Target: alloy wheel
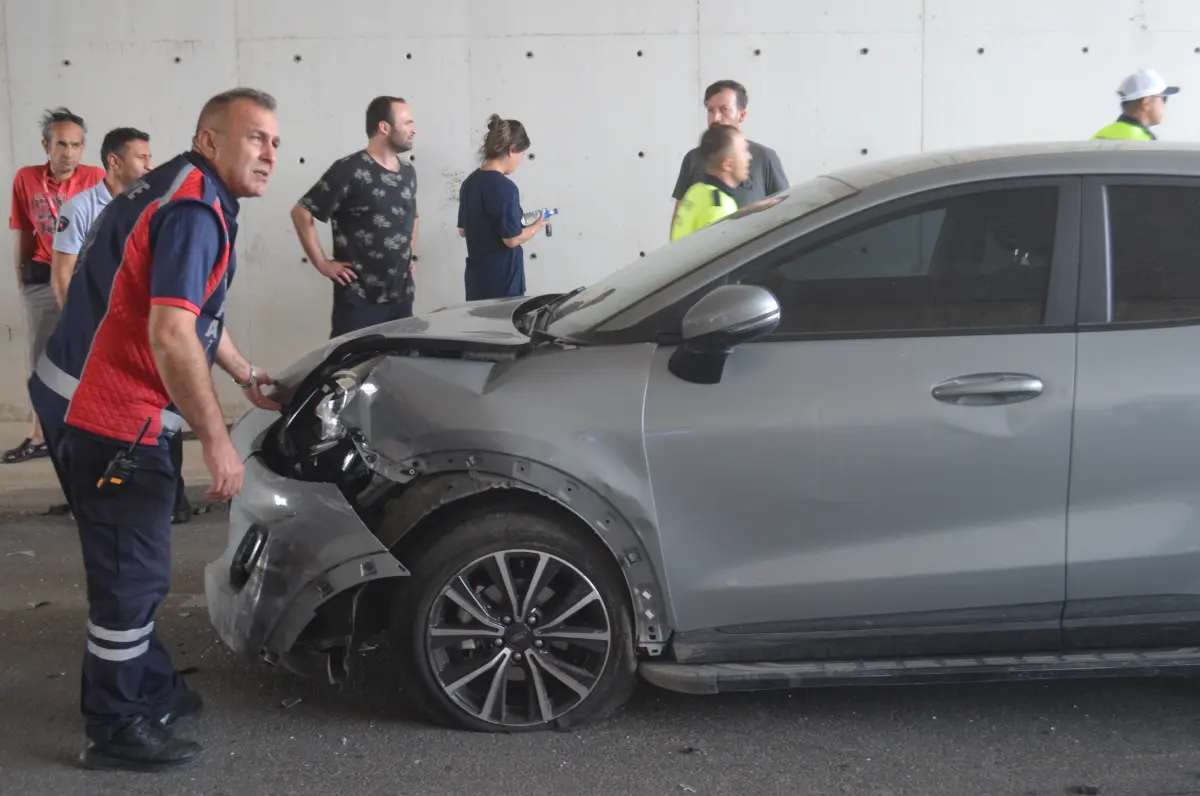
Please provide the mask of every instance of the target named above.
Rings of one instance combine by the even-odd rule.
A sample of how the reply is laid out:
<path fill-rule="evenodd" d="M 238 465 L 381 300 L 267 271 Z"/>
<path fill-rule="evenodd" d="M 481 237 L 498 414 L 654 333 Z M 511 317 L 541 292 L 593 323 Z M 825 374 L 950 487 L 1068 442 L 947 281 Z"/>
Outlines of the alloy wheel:
<path fill-rule="evenodd" d="M 611 651 L 612 625 L 607 605 L 591 580 L 572 564 L 553 554 L 532 550 L 505 550 L 477 558 L 450 578 L 432 604 L 426 627 L 428 661 L 442 690 L 454 702 L 477 719 L 502 726 L 518 727 L 553 722 L 581 704 L 598 685 Z"/>

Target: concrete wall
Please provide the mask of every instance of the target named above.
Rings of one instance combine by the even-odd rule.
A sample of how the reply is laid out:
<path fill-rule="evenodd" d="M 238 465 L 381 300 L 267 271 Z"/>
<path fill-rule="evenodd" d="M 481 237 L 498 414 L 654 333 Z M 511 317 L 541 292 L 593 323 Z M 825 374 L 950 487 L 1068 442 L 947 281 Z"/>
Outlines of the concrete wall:
<path fill-rule="evenodd" d="M 1171 104 L 1162 138 L 1195 139 L 1200 131 L 1200 3 L 1195 0 L 607 0 L 602 3 L 495 3 L 488 0 L 107 0 L 0 0 L 0 182 L 9 186 L 14 165 L 43 161 L 36 118 L 44 108 L 65 103 L 88 120 L 91 135 L 86 162 L 97 163 L 100 137 L 111 127 L 130 124 L 149 130 L 158 162 L 188 146 L 196 113 L 207 96 L 236 84 L 254 85 L 278 96 L 283 150 L 267 197 L 244 204 L 238 274 L 231 303 L 231 327 L 240 345 L 255 361 L 277 369 L 327 336 L 330 286 L 305 262 L 287 211 L 332 159 L 362 146 L 364 106 L 377 93 L 403 94 L 414 106 L 422 227 L 418 246 L 418 311 L 462 299 L 463 244 L 455 233 L 457 186 L 473 166 L 490 112 L 522 120 L 530 131 L 533 155 L 515 175 L 527 207 L 552 204 L 563 210 L 552 238 L 538 237 L 526 247 L 529 292 L 571 288 L 601 276 L 666 243 L 673 185 L 681 156 L 696 140 L 703 126 L 702 90 L 712 80 L 732 76 L 750 89 L 748 135 L 777 149 L 793 183 L 817 171 L 930 148 L 1040 139 L 1083 139 L 1116 115 L 1115 86 L 1126 73 L 1146 64 L 1186 88 Z M 0 416 L 25 416 L 24 327 L 13 276 L 0 284 Z M 221 378 L 222 397 L 235 402 L 238 393 Z"/>

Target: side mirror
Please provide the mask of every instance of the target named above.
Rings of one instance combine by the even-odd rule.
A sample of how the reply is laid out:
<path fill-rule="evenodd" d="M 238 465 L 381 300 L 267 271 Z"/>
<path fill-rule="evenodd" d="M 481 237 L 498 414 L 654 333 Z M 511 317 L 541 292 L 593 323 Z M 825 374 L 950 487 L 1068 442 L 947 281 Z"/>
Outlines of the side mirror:
<path fill-rule="evenodd" d="M 696 302 L 685 315 L 682 322 L 683 341 L 670 358 L 669 370 L 683 380 L 699 384 L 720 383 L 725 362 L 734 347 L 770 332 L 778 325 L 781 315 L 779 302 L 771 292 L 759 286 L 738 284 L 718 287 Z"/>

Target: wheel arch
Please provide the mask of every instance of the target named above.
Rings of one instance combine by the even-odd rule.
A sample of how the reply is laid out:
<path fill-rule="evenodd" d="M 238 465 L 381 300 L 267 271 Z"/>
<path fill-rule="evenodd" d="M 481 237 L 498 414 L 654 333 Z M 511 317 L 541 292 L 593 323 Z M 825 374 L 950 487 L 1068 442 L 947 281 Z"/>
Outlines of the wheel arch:
<path fill-rule="evenodd" d="M 591 488 L 553 468 L 528 460 L 495 453 L 440 454 L 443 469 L 433 470 L 428 460 L 419 462 L 424 473 L 387 502 L 375 534 L 400 562 L 405 560 L 405 551 L 424 542 L 451 516 L 493 509 L 498 505 L 530 504 L 552 511 L 595 536 L 608 551 L 624 579 L 630 602 L 638 649 L 653 657 L 663 654 L 670 632 L 664 590 L 653 562 L 632 524 Z"/>

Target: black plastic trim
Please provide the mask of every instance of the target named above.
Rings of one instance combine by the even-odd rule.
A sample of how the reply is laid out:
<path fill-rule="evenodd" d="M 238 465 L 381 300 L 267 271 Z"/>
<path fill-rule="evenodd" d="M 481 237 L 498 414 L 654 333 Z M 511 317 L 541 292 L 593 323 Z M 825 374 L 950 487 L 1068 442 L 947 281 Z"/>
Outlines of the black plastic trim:
<path fill-rule="evenodd" d="M 1185 647 L 1137 651 L 1107 651 L 1070 653 L 1034 652 L 1024 655 L 962 656 L 914 660 L 902 658 L 876 661 L 839 661 L 826 663 L 724 664 L 675 664 L 664 662 L 643 662 L 638 669 L 645 680 L 658 687 L 686 694 L 708 694 L 820 687 L 848 687 L 1077 679 L 1182 676 L 1194 676 L 1200 672 L 1200 648 Z"/>
<path fill-rule="evenodd" d="M 1065 649 L 1144 648 L 1180 644 L 1200 644 L 1200 594 L 1154 595 L 1072 601 L 1067 603 L 1063 618 L 1063 643 Z"/>
<path fill-rule="evenodd" d="M 1135 650 L 1200 644 L 1200 594 L 1174 595 L 1152 595 L 968 609 L 818 619 L 721 627 L 676 633 L 671 645 L 674 660 L 680 663 L 747 663 L 793 661 L 862 660 L 945 655 L 1017 654 L 1034 651 Z"/>
<path fill-rule="evenodd" d="M 681 663 L 802 661 L 1017 652 L 1060 648 L 1062 603 L 1055 603 L 811 620 L 726 627 L 676 633 L 671 648 L 675 660 Z"/>

